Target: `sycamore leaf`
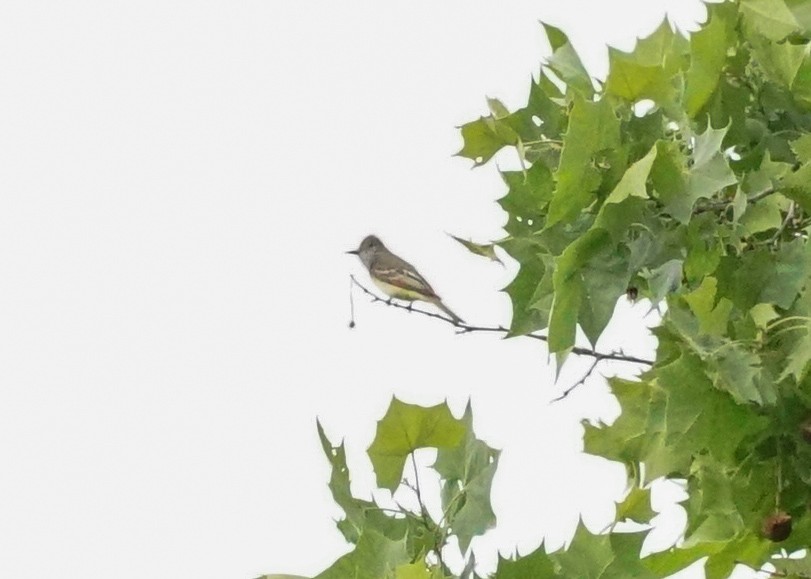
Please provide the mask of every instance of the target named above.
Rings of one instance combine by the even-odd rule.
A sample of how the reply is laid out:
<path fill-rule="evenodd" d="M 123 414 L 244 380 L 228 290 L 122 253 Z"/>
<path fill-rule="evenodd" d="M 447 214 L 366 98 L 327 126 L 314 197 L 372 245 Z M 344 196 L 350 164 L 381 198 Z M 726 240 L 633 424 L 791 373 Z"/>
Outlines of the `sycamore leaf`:
<path fill-rule="evenodd" d="M 591 535 L 580 523 L 568 549 L 554 554 L 560 569 L 565 571 L 565 576 L 586 579 L 625 579 L 632 577 L 639 579 L 654 578 L 644 566 L 638 556 L 646 536 L 646 532 L 634 533 L 612 533 L 604 535 Z"/>
<path fill-rule="evenodd" d="M 552 274 L 554 265 L 551 258 L 543 255 L 544 249 L 535 238 L 518 237 L 501 242 L 501 246 L 514 258 L 522 264 L 516 276 L 504 291 L 509 295 L 512 305 L 512 321 L 510 327 L 510 336 L 521 335 L 545 328 L 548 325 L 552 299 L 554 292 L 552 285 Z"/>
<path fill-rule="evenodd" d="M 600 183 L 599 171 L 593 164 L 594 156 L 598 151 L 619 145 L 619 121 L 607 98 L 597 102 L 589 102 L 579 97 L 575 97 L 562 152 L 559 166 L 555 175 L 557 186 L 549 210 L 548 227 L 560 221 L 569 222 L 573 221 L 582 209 L 591 204 L 593 200 L 593 192 Z"/>
<path fill-rule="evenodd" d="M 535 551 L 528 555 L 514 559 L 507 559 L 499 556 L 497 569 L 495 575 L 490 579 L 525 579 L 529 578 L 538 579 L 552 579 L 560 576 L 555 571 L 555 565 L 551 556 L 545 552 L 542 545 Z"/>
<path fill-rule="evenodd" d="M 542 23 L 552 50 L 552 55 L 546 59 L 546 64 L 564 83 L 586 96 L 590 96 L 594 91 L 591 79 L 588 73 L 566 35 L 559 29 L 546 23 Z"/>
<path fill-rule="evenodd" d="M 647 523 L 657 514 L 651 507 L 651 493 L 650 488 L 633 487 L 626 497 L 617 507 L 617 521 L 628 519 L 641 523 Z"/>
<path fill-rule="evenodd" d="M 786 574 L 780 577 L 786 577 L 789 579 L 798 579 L 802 577 L 811 577 L 811 556 L 807 555 L 802 558 L 774 558 L 769 561 L 775 567 L 777 571 Z"/>
<path fill-rule="evenodd" d="M 727 334 L 727 325 L 732 308 L 732 302 L 725 298 L 721 298 L 716 305 L 716 299 L 717 279 L 708 276 L 704 278 L 701 286 L 692 292 L 684 296 L 684 300 L 689 304 L 691 309 L 698 319 L 700 325 L 699 332 L 706 334 L 720 336 Z"/>
<path fill-rule="evenodd" d="M 488 105 L 491 110 L 491 115 L 479 119 L 465 124 L 460 127 L 464 145 L 457 155 L 474 160 L 475 166 L 483 165 L 504 146 L 516 146 L 523 141 L 533 141 L 539 139 L 543 136 L 542 130 L 532 119 L 534 113 L 526 107 L 511 114 L 498 100 L 488 98 Z"/>
<path fill-rule="evenodd" d="M 412 563 L 414 564 L 401 565 L 396 568 L 394 576 L 394 579 L 432 579 L 435 575 L 428 569 L 424 563 Z"/>
<path fill-rule="evenodd" d="M 497 201 L 510 216 L 511 220 L 507 227 L 508 233 L 515 236 L 518 232 L 515 228 L 515 218 L 521 218 L 523 227 L 527 227 L 533 231 L 542 229 L 544 217 L 549 203 L 552 198 L 555 186 L 551 171 L 542 162 L 536 162 L 525 173 L 520 171 L 506 171 L 501 173 L 502 177 L 508 188 L 507 194 Z"/>
<path fill-rule="evenodd" d="M 580 579 L 627 579 L 631 577 L 639 579 L 654 579 L 654 575 L 649 572 L 639 558 L 639 553 L 647 532 L 635 533 L 615 533 L 596 535 L 589 533 L 581 523 L 578 527 L 567 550 L 547 554 L 542 544 L 534 553 L 512 560 L 499 558 L 496 574 L 490 579 L 543 579 L 559 577 L 576 577 Z"/>
<path fill-rule="evenodd" d="M 623 409 L 623 413 L 610 428 L 602 429 L 587 425 L 584 439 L 586 452 L 627 463 L 645 463 L 648 481 L 666 475 L 687 476 L 693 455 L 702 451 L 707 452 L 724 464 L 734 464 L 736 448 L 746 437 L 760 433 L 769 421 L 737 402 L 729 395 L 714 388 L 706 375 L 705 367 L 696 356 L 685 353 L 674 361 L 658 369 L 658 377 L 655 381 L 637 383 L 611 380 L 612 387 Z M 674 339 L 660 332 L 660 339 L 666 341 Z M 724 432 L 725 436 L 718 436 L 717 432 Z"/>
<path fill-rule="evenodd" d="M 446 403 L 430 407 L 424 407 L 405 403 L 393 398 L 386 415 L 378 423 L 376 435 L 368 451 L 377 479 L 378 486 L 394 491 L 400 484 L 406 459 L 416 449 L 425 447 L 452 448 L 458 445 L 463 439 L 466 429 L 462 421 L 453 417 Z"/>
<path fill-rule="evenodd" d="M 683 274 L 683 261 L 679 259 L 671 259 L 661 265 L 647 275 L 650 299 L 654 304 L 658 304 L 669 294 L 675 291 L 681 286 Z"/>
<path fill-rule="evenodd" d="M 495 244 L 478 244 L 468 240 L 449 234 L 448 235 L 465 247 L 473 254 L 485 257 L 489 259 L 503 264 L 501 260 L 495 252 Z"/>
<path fill-rule="evenodd" d="M 727 46 L 730 42 L 728 35 L 728 29 L 735 19 L 737 10 L 733 4 L 714 5 L 708 5 L 709 19 L 707 24 L 700 30 L 692 34 L 690 38 L 691 54 L 691 62 L 686 78 L 686 86 L 684 99 L 686 111 L 689 116 L 694 117 L 701 111 L 715 90 L 726 61 Z"/>
<path fill-rule="evenodd" d="M 781 213 L 784 197 L 778 194 L 775 194 L 750 205 L 740 221 L 748 235 L 753 235 L 761 232 L 779 228 L 784 218 Z"/>
<path fill-rule="evenodd" d="M 375 506 L 371 502 L 358 499 L 352 496 L 350 488 L 350 478 L 346 460 L 345 448 L 343 443 L 339 446 L 333 446 L 327 438 L 319 421 L 317 421 L 317 428 L 323 451 L 330 462 L 332 469 L 329 485 L 333 498 L 338 505 L 347 515 L 346 521 L 339 527 L 348 541 L 353 543 L 357 541 L 366 523 L 366 510 Z"/>
<path fill-rule="evenodd" d="M 771 557 L 777 550 L 777 545 L 750 531 L 741 533 L 731 540 L 701 542 L 687 548 L 674 548 L 650 556 L 644 559 L 646 567 L 661 577 L 667 576 L 704 557 L 709 557 L 704 566 L 707 579 L 726 579 L 737 564 L 749 565 L 752 569 L 758 569 L 766 562 L 775 563 Z M 809 539 L 810 519 L 805 517 L 800 526 L 795 528 L 788 541 L 779 545 L 789 550 L 807 547 Z"/>
<path fill-rule="evenodd" d="M 708 126 L 704 133 L 696 135 L 691 153 L 687 156 L 671 144 L 659 143 L 659 152 L 651 174 L 655 188 L 670 214 L 680 222 L 687 223 L 690 219 L 697 199 L 711 197 L 726 187 L 737 183 L 737 178 L 730 168 L 727 160 L 721 150 L 722 143 L 728 128 L 716 129 Z"/>
<path fill-rule="evenodd" d="M 766 76 L 773 81 L 787 88 L 792 87 L 802 64 L 809 53 L 808 45 L 797 45 L 787 42 L 776 43 L 760 35 L 753 35 L 749 38 L 753 48 L 753 55 Z"/>
<path fill-rule="evenodd" d="M 613 246 L 608 233 L 601 229 L 592 229 L 570 245 L 557 260 L 553 277 L 554 295 L 549 325 L 549 347 L 551 352 L 564 352 L 574 345 L 576 326 L 579 320 L 589 340 L 594 344 L 610 318 L 617 298 L 625 293 L 630 276 L 628 248 Z"/>
<path fill-rule="evenodd" d="M 797 171 L 787 174 L 780 182 L 781 191 L 788 197 L 793 200 L 805 211 L 811 211 L 811 171 L 811 163 L 806 163 L 800 167 Z"/>
<path fill-rule="evenodd" d="M 490 503 L 490 494 L 492 482 L 498 463 L 499 452 L 475 437 L 473 430 L 472 407 L 468 404 L 462 422 L 467 430 L 462 442 L 454 448 L 439 448 L 434 468 L 445 482 L 448 492 L 443 494 L 443 511 L 446 515 L 463 553 L 467 551 L 472 537 L 482 534 L 496 524 L 496 518 Z"/>
<path fill-rule="evenodd" d="M 649 174 L 657 153 L 657 149 L 654 145 L 644 157 L 629 167 L 623 175 L 620 181 L 609 195 L 605 202 L 607 204 L 614 204 L 622 202 L 631 196 L 639 197 L 644 199 L 648 198 L 648 194 L 646 184 Z M 600 219 L 598 215 L 598 224 Z"/>
<path fill-rule="evenodd" d="M 672 79 L 680 71 L 682 64 L 681 56 L 687 47 L 687 41 L 679 34 L 674 32 L 665 19 L 660 26 L 650 36 L 639 40 L 633 52 L 627 53 L 609 47 L 609 71 L 605 88 L 606 94 L 617 96 L 632 102 L 644 99 L 650 99 L 662 103 L 671 101 L 676 95 L 676 87 Z"/>
<path fill-rule="evenodd" d="M 317 575 L 314 579 L 378 579 L 382 577 L 391 576 L 399 566 L 410 562 L 410 557 L 407 550 L 405 537 L 399 540 L 392 540 L 373 530 L 367 530 L 360 537 L 354 550 L 340 558 L 326 570 Z"/>
<path fill-rule="evenodd" d="M 741 0 L 740 9 L 746 25 L 771 40 L 782 40 L 800 28 L 799 24 L 796 19 L 783 0 Z"/>

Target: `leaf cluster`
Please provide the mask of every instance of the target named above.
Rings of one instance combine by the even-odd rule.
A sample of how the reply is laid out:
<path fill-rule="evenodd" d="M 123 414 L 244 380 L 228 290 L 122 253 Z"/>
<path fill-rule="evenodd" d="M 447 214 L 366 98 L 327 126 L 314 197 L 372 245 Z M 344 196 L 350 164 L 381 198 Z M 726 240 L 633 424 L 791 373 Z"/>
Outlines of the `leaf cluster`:
<path fill-rule="evenodd" d="M 519 273 L 506 290 L 513 304 L 512 335 L 547 330 L 550 350 L 562 361 L 575 345 L 579 329 L 594 347 L 623 294 L 638 296 L 667 311 L 655 332 L 659 342 L 655 364 L 638 382 L 612 381 L 624 413 L 611 427 L 586 427 L 586 451 L 626 463 L 634 487 L 643 487 L 660 476 L 687 479 L 689 523 L 682 546 L 641 561 L 654 577 L 666 576 L 703 557 L 708 578 L 726 577 L 739 562 L 760 569 L 777 547 L 762 531 L 765 517 L 785 512 L 793 522 L 786 548 L 810 545 L 811 448 L 800 433 L 811 412 L 811 248 L 807 242 L 811 217 L 811 4 L 806 0 L 744 0 L 708 5 L 708 22 L 688 39 L 664 22 L 629 53 L 609 49 L 609 73 L 603 84 L 591 79 L 564 32 L 545 26 L 553 52 L 531 87 L 527 106 L 513 113 L 491 103 L 491 114 L 461 127 L 465 145 L 459 153 L 481 165 L 505 147 L 513 147 L 522 170 L 501 172 L 509 191 L 499 202 L 507 215 L 507 237 L 495 243 L 520 263 Z"/>
<path fill-rule="evenodd" d="M 449 547 L 449 538 L 453 534 L 462 553 L 468 552 L 471 540 L 495 525 L 496 520 L 490 504 L 490 489 L 500 453 L 475 436 L 472 423 L 472 411 L 469 405 L 462 419 L 455 418 L 445 403 L 428 408 L 405 403 L 395 398 L 384 417 L 378 422 L 376 435 L 368 451 L 379 488 L 396 494 L 398 489 L 413 493 L 419 508 L 409 509 L 396 502 L 394 508 L 381 506 L 373 500 L 357 498 L 352 494 L 344 444 L 336 446 L 330 442 L 319 422 L 318 431 L 323 450 L 331 465 L 330 489 L 335 501 L 344 511 L 346 517 L 337 522 L 338 529 L 354 548 L 313 579 L 382 579 L 443 579 L 453 576 L 443 560 L 443 551 Z M 419 469 L 413 453 L 422 448 L 434 448 L 437 453 L 432 469 L 438 473 L 441 483 L 440 495 L 442 514 L 438 519 L 431 516 L 424 497 L 429 489 L 420 484 Z M 413 482 L 403 475 L 409 460 L 413 467 Z M 471 568 L 466 571 L 468 579 L 473 579 L 471 554 Z"/>
<path fill-rule="evenodd" d="M 655 363 L 638 381 L 611 380 L 623 414 L 611 425 L 585 425 L 585 451 L 626 464 L 630 490 L 617 510 L 617 521 L 651 522 L 650 483 L 665 476 L 686 481 L 688 525 L 680 545 L 641 559 L 639 554 L 648 530 L 591 535 L 581 524 L 567 550 L 548 554 L 543 546 L 527 556 L 500 559 L 494 577 L 664 578 L 701 559 L 709 579 L 727 577 L 736 565 L 776 568 L 775 576 L 807 576 L 809 559 L 772 559 L 778 547 L 790 551 L 811 546 L 811 249 L 807 241 L 811 222 L 811 0 L 737 0 L 708 5 L 708 21 L 688 39 L 664 22 L 630 52 L 609 50 L 609 74 L 603 83 L 591 78 L 563 30 L 544 25 L 553 52 L 530 87 L 527 106 L 511 113 L 499 100 L 488 99 L 489 114 L 460 127 L 464 145 L 459 154 L 482 166 L 504 148 L 514 149 L 521 169 L 501 172 L 508 192 L 498 202 L 507 215 L 506 237 L 486 245 L 455 238 L 473 253 L 497 260 L 496 245 L 519 262 L 519 273 L 506 289 L 514 309 L 509 333 L 515 337 L 545 330 L 549 348 L 562 363 L 575 346 L 579 330 L 594 348 L 622 296 L 638 297 L 663 311 Z M 425 408 L 393 401 L 368 452 L 381 490 L 412 492 L 420 508 L 388 507 L 352 495 L 344 445 L 334 446 L 318 425 L 322 446 L 332 467 L 330 490 L 346 516 L 337 526 L 353 548 L 317 578 L 437 579 L 453 576 L 442 558 L 452 535 L 469 561 L 461 578 L 476 578 L 469 542 L 496 524 L 489 497 L 499 453 L 473 435 L 471 408 L 459 420 L 443 405 Z M 436 448 L 442 515 L 433 517 L 426 507 L 414 453 L 421 448 Z M 403 474 L 411 461 L 414 481 Z"/>

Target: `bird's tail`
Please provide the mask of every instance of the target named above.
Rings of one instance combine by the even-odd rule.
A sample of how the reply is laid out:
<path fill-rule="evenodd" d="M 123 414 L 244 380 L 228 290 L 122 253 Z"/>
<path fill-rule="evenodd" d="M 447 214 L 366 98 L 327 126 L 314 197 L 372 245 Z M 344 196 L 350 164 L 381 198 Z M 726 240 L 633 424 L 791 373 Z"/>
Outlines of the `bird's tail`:
<path fill-rule="evenodd" d="M 462 324 L 465 322 L 451 310 L 437 297 L 436 299 L 431 301 L 434 304 L 451 318 L 455 324 Z"/>

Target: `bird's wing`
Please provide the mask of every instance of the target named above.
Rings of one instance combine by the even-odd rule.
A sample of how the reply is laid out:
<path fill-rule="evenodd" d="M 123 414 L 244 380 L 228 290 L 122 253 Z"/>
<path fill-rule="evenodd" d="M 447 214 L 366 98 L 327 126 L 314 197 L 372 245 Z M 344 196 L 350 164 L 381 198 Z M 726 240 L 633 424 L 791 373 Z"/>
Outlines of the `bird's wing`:
<path fill-rule="evenodd" d="M 427 281 L 419 273 L 412 265 L 398 257 L 392 255 L 388 259 L 375 261 L 370 268 L 375 276 L 389 284 L 407 290 L 416 292 L 430 298 L 437 297 L 433 289 Z"/>

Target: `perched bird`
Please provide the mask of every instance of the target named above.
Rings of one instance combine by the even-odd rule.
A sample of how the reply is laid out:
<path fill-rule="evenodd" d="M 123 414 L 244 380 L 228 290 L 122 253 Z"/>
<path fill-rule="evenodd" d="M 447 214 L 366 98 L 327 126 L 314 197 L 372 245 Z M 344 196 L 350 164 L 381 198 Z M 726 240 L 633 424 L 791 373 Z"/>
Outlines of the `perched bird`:
<path fill-rule="evenodd" d="M 371 278 L 377 287 L 390 297 L 411 302 L 418 300 L 433 304 L 451 317 L 455 324 L 463 323 L 463 320 L 447 307 L 425 279 L 421 276 L 414 266 L 389 251 L 376 236 L 368 235 L 361 243 L 358 249 L 346 252 L 358 256 L 368 270 Z"/>

